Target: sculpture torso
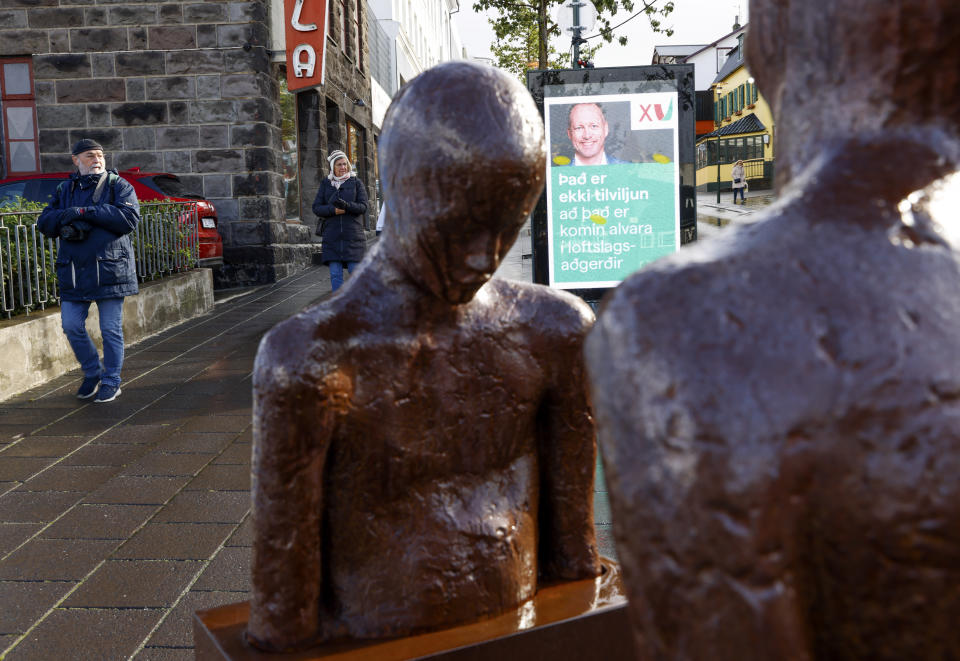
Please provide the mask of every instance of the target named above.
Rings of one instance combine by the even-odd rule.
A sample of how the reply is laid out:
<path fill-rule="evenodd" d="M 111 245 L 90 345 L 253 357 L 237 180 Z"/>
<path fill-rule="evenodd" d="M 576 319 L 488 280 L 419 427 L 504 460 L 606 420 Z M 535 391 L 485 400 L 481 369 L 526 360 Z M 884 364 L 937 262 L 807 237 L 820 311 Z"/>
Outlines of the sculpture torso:
<path fill-rule="evenodd" d="M 311 439 L 308 453 L 318 455 L 310 479 L 323 482 L 317 532 L 322 538 L 323 586 L 320 611 L 322 638 L 384 636 L 457 623 L 520 604 L 536 592 L 538 572 L 548 560 L 538 550 L 540 520 L 541 473 L 562 450 L 545 446 L 549 430 L 538 430 L 538 419 L 563 387 L 564 370 L 580 364 L 579 344 L 590 323 L 589 309 L 544 288 L 493 279 L 469 302 L 432 317 L 409 307 L 391 308 L 391 294 L 351 290 L 276 327 L 260 352 L 278 358 L 292 388 L 285 396 L 299 401 L 298 426 L 316 429 L 317 416 L 332 433 Z M 274 352 L 296 336 L 312 343 L 306 361 Z M 568 413 L 577 426 L 592 424 L 585 402 L 582 409 Z M 384 305 L 361 308 L 358 301 L 382 295 Z M 579 539 L 584 550 L 591 547 L 592 539 Z M 591 443 L 579 452 L 595 456 Z M 298 470 L 297 459 L 291 456 L 291 474 Z M 549 319 L 550 332 L 537 329 Z"/>
<path fill-rule="evenodd" d="M 625 283 L 604 311 L 587 347 L 623 565 L 640 647 L 655 659 L 859 659 L 952 658 L 960 653 L 960 599 L 954 590 L 960 565 L 960 359 L 960 259 L 947 234 L 919 234 L 901 223 L 897 206 L 829 189 L 825 175 L 819 187 L 793 192 L 762 221 L 653 266 Z M 672 296 L 672 310 L 650 309 L 649 302 Z"/>

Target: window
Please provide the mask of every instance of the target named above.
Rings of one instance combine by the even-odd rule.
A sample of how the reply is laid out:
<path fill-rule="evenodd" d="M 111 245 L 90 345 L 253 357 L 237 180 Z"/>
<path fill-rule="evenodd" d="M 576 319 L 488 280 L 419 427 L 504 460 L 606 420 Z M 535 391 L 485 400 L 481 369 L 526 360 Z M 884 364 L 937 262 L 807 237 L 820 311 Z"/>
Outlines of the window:
<path fill-rule="evenodd" d="M 341 43 L 341 49 L 356 65 L 359 69 L 363 69 L 361 54 L 362 54 L 361 32 L 359 28 L 360 20 L 360 0 L 340 0 L 342 18 L 341 23 L 343 37 Z"/>
<path fill-rule="evenodd" d="M 719 73 L 728 58 L 729 54 L 732 49 L 729 47 L 717 47 L 716 52 L 716 69 L 715 73 Z"/>
<path fill-rule="evenodd" d="M 345 151 L 351 163 L 356 167 L 359 173 L 362 165 L 363 145 L 363 138 L 364 132 L 363 128 L 357 125 L 348 119 L 346 123 L 347 127 L 347 147 Z"/>
<path fill-rule="evenodd" d="M 364 70 L 362 55 L 363 51 L 363 32 L 360 28 L 361 20 L 361 11 L 362 3 L 358 0 L 353 0 L 353 4 L 355 9 L 352 16 L 353 18 L 355 38 L 355 60 L 357 67 L 360 71 Z"/>
<path fill-rule="evenodd" d="M 284 193 L 286 210 L 285 217 L 288 221 L 300 219 L 300 197 L 298 151 L 298 142 L 296 96 L 288 91 L 286 80 L 285 76 L 279 76 L 281 118 L 281 154 L 283 169 L 283 175 Z"/>
<path fill-rule="evenodd" d="M 0 109 L 2 113 L 3 137 L 3 153 L 6 176 L 37 173 L 41 172 L 39 154 L 37 116 L 33 82 L 32 60 L 28 56 L 17 58 L 0 58 Z"/>
<path fill-rule="evenodd" d="M 348 28 L 347 9 L 346 0 L 339 0 L 338 4 L 340 9 L 340 40 L 341 51 L 347 55 L 349 52 L 347 42 Z"/>
<path fill-rule="evenodd" d="M 712 93 L 708 91 L 696 91 L 696 121 L 710 121 L 713 117 L 713 100 Z"/>
<path fill-rule="evenodd" d="M 337 40 L 337 35 L 335 29 L 334 15 L 333 6 L 328 3 L 327 8 L 327 20 L 326 31 L 327 37 L 331 38 L 335 43 Z"/>
<path fill-rule="evenodd" d="M 751 136 L 721 139 L 719 146 L 719 156 L 721 164 L 729 164 L 741 160 L 759 159 L 763 157 L 763 135 Z M 714 139 L 699 146 L 704 148 L 702 152 L 698 153 L 698 167 L 716 164 L 717 145 Z"/>
<path fill-rule="evenodd" d="M 339 148 L 342 143 L 341 140 L 339 118 L 339 108 L 333 100 L 326 99 L 325 107 L 326 125 L 327 143 L 328 153 L 333 150 Z"/>

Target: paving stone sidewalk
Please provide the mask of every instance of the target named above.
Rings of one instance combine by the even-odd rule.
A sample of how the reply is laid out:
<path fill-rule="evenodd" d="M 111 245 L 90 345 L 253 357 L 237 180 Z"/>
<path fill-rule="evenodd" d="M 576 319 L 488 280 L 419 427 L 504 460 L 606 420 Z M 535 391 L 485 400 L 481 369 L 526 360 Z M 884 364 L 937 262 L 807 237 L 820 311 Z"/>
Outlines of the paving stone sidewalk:
<path fill-rule="evenodd" d="M 248 599 L 251 537 L 249 511 L 251 420 L 251 372 L 259 340 L 272 326 L 330 293 L 327 268 L 315 267 L 279 282 L 219 303 L 213 312 L 128 348 L 121 397 L 107 404 L 78 401 L 73 395 L 82 377 L 78 370 L 0 404 L 0 658 L 10 661 L 93 660 L 179 661 L 193 658 L 191 614 L 196 610 Z M 598 472 L 597 527 L 602 553 L 613 554 L 609 509 L 602 477 Z M 508 260 L 519 275 L 522 257 L 516 251 Z"/>
<path fill-rule="evenodd" d="M 270 327 L 330 293 L 328 270 L 318 267 L 218 305 L 213 312 L 128 348 L 121 397 L 110 403 L 81 402 L 73 396 L 81 377 L 78 370 L 0 404 L 0 657 L 10 660 L 91 659 L 179 660 L 193 658 L 190 615 L 197 609 L 247 599 L 250 544 L 249 508 L 251 421 L 251 372 L 259 339 Z"/>

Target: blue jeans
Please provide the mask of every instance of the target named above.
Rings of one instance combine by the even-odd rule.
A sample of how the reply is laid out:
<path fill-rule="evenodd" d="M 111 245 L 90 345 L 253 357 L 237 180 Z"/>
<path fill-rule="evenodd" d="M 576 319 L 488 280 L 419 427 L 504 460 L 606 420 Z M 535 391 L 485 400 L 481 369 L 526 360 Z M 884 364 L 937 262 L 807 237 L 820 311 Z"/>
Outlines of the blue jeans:
<path fill-rule="evenodd" d="M 742 188 L 733 188 L 733 200 L 735 204 L 737 198 L 737 194 L 739 193 L 741 201 L 745 202 L 745 189 L 741 187 Z"/>
<path fill-rule="evenodd" d="M 343 275 L 344 266 L 346 266 L 348 272 L 352 274 L 352 272 L 359 262 L 349 262 L 333 261 L 328 263 L 330 273 L 331 287 L 334 292 L 342 285 L 344 280 Z"/>
<path fill-rule="evenodd" d="M 122 312 L 124 298 L 119 298 L 100 299 L 96 301 L 99 315 L 99 321 L 104 350 L 102 364 L 99 357 L 97 349 L 87 332 L 85 324 L 91 301 L 61 301 L 62 328 L 86 377 L 100 376 L 103 385 L 119 386 L 121 381 L 120 375 L 124 356 L 124 343 L 122 323 Z"/>

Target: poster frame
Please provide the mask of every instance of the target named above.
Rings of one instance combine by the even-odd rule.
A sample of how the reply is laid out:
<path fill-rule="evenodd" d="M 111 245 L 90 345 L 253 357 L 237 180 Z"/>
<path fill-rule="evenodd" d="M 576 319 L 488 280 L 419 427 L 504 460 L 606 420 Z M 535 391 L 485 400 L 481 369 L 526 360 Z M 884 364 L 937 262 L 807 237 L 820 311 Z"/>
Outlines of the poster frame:
<path fill-rule="evenodd" d="M 678 165 L 677 198 L 679 206 L 681 246 L 696 241 L 695 132 L 696 98 L 694 68 L 692 64 L 642 66 L 557 70 L 532 70 L 527 73 L 527 86 L 543 118 L 545 107 L 544 98 L 602 96 L 619 93 L 625 96 L 649 92 L 651 80 L 656 82 L 659 89 L 675 89 L 677 96 L 677 161 Z M 549 274 L 548 207 L 545 189 L 531 217 L 531 233 L 534 282 L 546 285 L 550 282 Z M 613 287 L 564 289 L 582 298 L 595 308 L 603 295 Z M 547 162 L 547 177 L 551 165 Z"/>

